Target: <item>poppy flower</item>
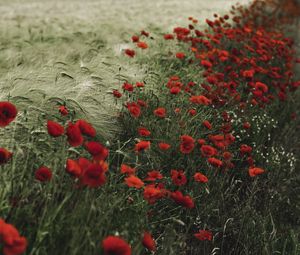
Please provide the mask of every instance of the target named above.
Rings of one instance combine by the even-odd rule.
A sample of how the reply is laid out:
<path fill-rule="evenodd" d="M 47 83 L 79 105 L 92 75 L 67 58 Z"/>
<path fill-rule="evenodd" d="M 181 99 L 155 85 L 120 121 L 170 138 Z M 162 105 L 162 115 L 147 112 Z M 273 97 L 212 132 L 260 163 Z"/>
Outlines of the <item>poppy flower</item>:
<path fill-rule="evenodd" d="M 144 182 L 139 178 L 133 175 L 128 176 L 130 177 L 125 178 L 125 183 L 126 183 L 128 187 L 133 187 L 139 189 L 143 187 L 144 186 Z"/>
<path fill-rule="evenodd" d="M 193 116 L 197 114 L 197 111 L 194 109 L 189 109 L 188 111 L 191 116 Z"/>
<path fill-rule="evenodd" d="M 129 166 L 125 164 L 121 164 L 120 170 L 122 174 L 133 175 L 135 174 L 136 169 Z"/>
<path fill-rule="evenodd" d="M 131 255 L 131 248 L 129 244 L 121 238 L 120 237 L 112 236 L 107 236 L 102 242 L 102 246 L 104 251 L 104 255 Z"/>
<path fill-rule="evenodd" d="M 6 101 L 2 101 L 4 102 L 0 102 L 0 127 L 5 127 L 11 123 L 16 117 L 18 112 L 16 107 L 11 103 Z"/>
<path fill-rule="evenodd" d="M 44 166 L 40 167 L 40 168 L 36 170 L 35 175 L 35 179 L 39 180 L 41 182 L 47 182 L 51 180 L 52 178 L 52 171 L 47 167 Z"/>
<path fill-rule="evenodd" d="M 145 136 L 146 137 L 150 135 L 151 133 L 149 130 L 143 127 L 139 127 L 141 128 L 138 128 L 138 132 L 140 136 Z"/>
<path fill-rule="evenodd" d="M 240 147 L 240 152 L 243 156 L 245 154 L 250 154 L 252 151 L 252 147 L 245 144 L 242 144 Z"/>
<path fill-rule="evenodd" d="M 141 88 L 145 86 L 143 82 L 136 82 L 135 86 L 139 88 Z"/>
<path fill-rule="evenodd" d="M 195 181 L 202 183 L 207 183 L 208 182 L 208 178 L 204 175 L 200 173 L 195 173 L 194 178 Z"/>
<path fill-rule="evenodd" d="M 190 102 L 195 104 L 202 105 L 209 105 L 213 102 L 211 100 L 206 97 L 202 95 L 198 95 L 200 96 L 191 96 L 189 99 Z"/>
<path fill-rule="evenodd" d="M 127 103 L 127 105 L 126 106 L 129 111 L 131 115 L 132 116 L 136 118 L 140 116 L 141 114 L 141 109 L 139 105 L 140 104 L 138 104 L 134 102 L 130 102 L 132 103 Z"/>
<path fill-rule="evenodd" d="M 220 160 L 216 158 L 212 157 L 208 158 L 208 163 L 215 167 L 219 167 L 218 168 L 222 166 L 223 164 L 224 163 Z"/>
<path fill-rule="evenodd" d="M 137 43 L 137 47 L 138 47 L 142 49 L 147 49 L 148 47 L 147 43 L 141 41 Z"/>
<path fill-rule="evenodd" d="M 69 121 L 68 126 L 66 131 L 67 139 L 68 141 L 71 146 L 76 147 L 82 145 L 82 144 L 84 140 L 82 135 L 78 123 L 74 124 L 70 122 Z"/>
<path fill-rule="evenodd" d="M 149 32 L 147 32 L 144 30 L 142 30 L 141 33 L 141 35 L 143 35 L 147 37 L 149 36 Z"/>
<path fill-rule="evenodd" d="M 105 184 L 106 180 L 105 172 L 107 171 L 107 163 L 103 161 L 99 161 L 101 162 L 90 164 L 84 172 L 80 179 L 82 184 L 92 188 L 96 188 L 104 184 Z"/>
<path fill-rule="evenodd" d="M 144 247 L 151 251 L 155 251 L 156 249 L 156 245 L 155 241 L 152 236 L 149 232 L 144 232 L 143 236 L 142 243 Z"/>
<path fill-rule="evenodd" d="M 179 94 L 181 90 L 180 87 L 176 87 L 178 86 L 170 88 L 170 93 L 174 95 L 175 95 Z"/>
<path fill-rule="evenodd" d="M 67 172 L 73 176 L 77 178 L 79 178 L 81 176 L 82 172 L 82 170 L 80 166 L 76 161 L 71 159 L 67 159 L 66 166 L 66 172 Z"/>
<path fill-rule="evenodd" d="M 4 148 L 0 148 L 0 165 L 7 163 L 11 158 L 13 154 Z"/>
<path fill-rule="evenodd" d="M 205 120 L 202 122 L 203 126 L 204 126 L 208 129 L 210 129 L 208 130 L 212 129 L 212 127 L 211 123 L 207 120 Z"/>
<path fill-rule="evenodd" d="M 2 241 L 3 245 L 3 255 L 19 255 L 25 252 L 27 245 L 27 241 L 25 237 L 20 236 L 20 235 L 17 229 L 12 225 L 7 223 L 3 220 L 0 217 L 0 241 Z"/>
<path fill-rule="evenodd" d="M 64 116 L 68 115 L 69 112 L 66 106 L 62 105 L 60 106 L 59 107 L 59 111 L 62 116 Z"/>
<path fill-rule="evenodd" d="M 79 126 L 80 130 L 83 135 L 86 135 L 90 137 L 94 137 L 96 136 L 96 132 L 95 128 L 91 124 L 84 120 L 80 119 L 76 122 Z"/>
<path fill-rule="evenodd" d="M 139 41 L 139 36 L 134 35 L 130 38 L 133 40 L 131 41 L 135 43 Z"/>
<path fill-rule="evenodd" d="M 250 167 L 248 172 L 249 172 L 250 177 L 254 177 L 261 174 L 265 172 L 265 170 L 261 168 L 255 167 Z"/>
<path fill-rule="evenodd" d="M 217 150 L 213 147 L 209 145 L 202 145 L 200 149 L 201 150 L 201 154 L 205 157 L 209 157 L 213 156 L 217 154 Z"/>
<path fill-rule="evenodd" d="M 112 93 L 114 94 L 112 95 L 116 98 L 118 98 L 122 97 L 122 93 L 115 89 L 114 89 Z"/>
<path fill-rule="evenodd" d="M 135 150 L 137 152 L 143 151 L 149 149 L 150 147 L 150 141 L 141 141 L 139 142 L 135 145 L 134 151 Z"/>
<path fill-rule="evenodd" d="M 164 197 L 164 193 L 161 189 L 156 187 L 153 185 L 149 185 L 144 188 L 144 190 L 143 195 L 144 199 L 148 201 L 149 204 L 153 204 L 158 200 Z"/>
<path fill-rule="evenodd" d="M 174 35 L 172 34 L 164 34 L 164 39 L 167 40 L 173 40 L 174 39 Z"/>
<path fill-rule="evenodd" d="M 188 154 L 192 152 L 195 146 L 195 140 L 190 136 L 186 135 L 182 135 L 180 138 L 180 149 L 181 153 L 186 154 Z"/>
<path fill-rule="evenodd" d="M 244 130 L 245 129 L 249 129 L 251 126 L 252 125 L 248 122 L 244 122 L 243 125 Z"/>
<path fill-rule="evenodd" d="M 162 150 L 167 150 L 172 146 L 170 144 L 161 142 L 158 144 L 158 147 Z"/>
<path fill-rule="evenodd" d="M 50 120 L 47 121 L 47 126 L 48 134 L 53 137 L 58 137 L 64 134 L 64 127 L 58 123 Z"/>
<path fill-rule="evenodd" d="M 198 239 L 202 241 L 206 240 L 211 241 L 213 236 L 211 231 L 203 230 L 201 230 L 197 233 L 193 235 Z"/>
<path fill-rule="evenodd" d="M 131 49 L 125 49 L 125 51 L 124 51 L 126 55 L 132 58 L 135 56 L 135 51 Z"/>
<path fill-rule="evenodd" d="M 160 107 L 156 109 L 155 108 L 154 113 L 155 115 L 161 118 L 165 118 L 166 116 L 166 109 L 161 107 Z"/>
<path fill-rule="evenodd" d="M 94 160 L 105 160 L 107 157 L 109 153 L 109 151 L 105 146 L 100 143 L 93 141 L 89 141 L 91 142 L 86 142 L 85 145 L 86 150 L 92 155 Z"/>
<path fill-rule="evenodd" d="M 171 170 L 171 178 L 173 183 L 178 186 L 182 186 L 186 184 L 187 183 L 187 179 L 183 171 L 181 170 Z"/>
<path fill-rule="evenodd" d="M 195 207 L 195 206 L 194 202 L 191 197 L 187 195 L 188 196 L 184 196 L 180 191 L 176 191 L 171 193 L 171 198 L 178 204 L 182 206 L 190 209 Z"/>
<path fill-rule="evenodd" d="M 122 87 L 124 91 L 125 90 L 129 92 L 132 92 L 134 90 L 134 86 L 131 84 L 127 82 L 125 82 Z"/>
<path fill-rule="evenodd" d="M 156 170 L 151 170 L 153 171 L 148 171 L 147 176 L 144 180 L 147 181 L 154 181 L 159 180 L 163 178 L 163 176 L 160 172 Z"/>
<path fill-rule="evenodd" d="M 184 59 L 185 57 L 185 53 L 181 52 L 177 52 L 176 54 L 176 58 L 180 59 Z"/>
<path fill-rule="evenodd" d="M 210 61 L 206 60 L 202 60 L 201 63 L 202 66 L 208 69 L 212 67 L 212 63 Z"/>

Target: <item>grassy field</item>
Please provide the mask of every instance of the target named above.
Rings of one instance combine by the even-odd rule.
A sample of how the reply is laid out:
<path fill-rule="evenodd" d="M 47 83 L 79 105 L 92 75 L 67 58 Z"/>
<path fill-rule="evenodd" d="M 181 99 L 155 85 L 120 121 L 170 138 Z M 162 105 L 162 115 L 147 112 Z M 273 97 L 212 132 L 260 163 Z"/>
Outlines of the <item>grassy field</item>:
<path fill-rule="evenodd" d="M 300 153 L 299 136 L 299 116 L 300 105 L 299 92 L 288 94 L 286 101 L 277 101 L 260 109 L 250 105 L 244 112 L 241 106 L 230 102 L 222 108 L 196 106 L 192 109 L 187 95 L 174 97 L 165 86 L 171 77 L 179 75 L 183 84 L 193 81 L 198 84 L 205 83 L 204 68 L 174 57 L 176 52 L 183 52 L 193 59 L 188 46 L 182 42 L 171 41 L 167 43 L 163 38 L 164 33 L 172 33 L 174 26 L 188 26 L 190 16 L 198 19 L 197 29 L 207 29 L 205 18 L 213 19 L 213 13 L 227 14 L 234 1 L 228 0 L 155 1 L 117 0 L 13 1 L 0 0 L 0 101 L 10 100 L 17 106 L 19 113 L 15 121 L 7 127 L 0 129 L 0 146 L 13 152 L 13 157 L 8 163 L 0 166 L 0 217 L 13 224 L 29 242 L 25 254 L 33 255 L 80 254 L 130 255 L 125 252 L 103 252 L 102 240 L 108 236 L 120 236 L 131 245 L 133 255 L 152 254 L 141 243 L 141 234 L 145 231 L 151 232 L 157 244 L 156 254 L 187 255 L 237 255 L 241 254 L 254 255 L 298 255 L 300 251 L 299 157 Z M 81 178 L 71 178 L 66 171 L 66 160 L 91 157 L 85 146 L 77 147 L 70 146 L 64 137 L 53 138 L 49 136 L 46 126 L 47 120 L 54 120 L 67 128 L 67 122 L 84 119 L 93 124 L 97 131 L 97 136 L 85 140 L 102 142 L 110 151 L 108 159 L 109 167 L 106 184 L 94 189 L 82 187 Z M 177 149 L 181 135 L 191 135 L 196 139 L 205 138 L 209 144 L 210 135 L 216 135 L 230 125 L 221 116 L 225 110 L 233 118 L 230 128 L 237 140 L 230 149 L 233 155 L 234 169 L 218 171 L 200 156 L 200 145 L 189 155 L 180 153 Z M 125 175 L 120 173 L 121 164 L 127 164 L 137 169 L 137 176 L 144 180 L 150 170 L 157 169 L 164 175 L 161 185 L 168 187 L 164 200 L 154 204 L 148 203 L 145 195 L 146 185 L 141 189 L 124 184 Z M 263 175 L 253 179 L 248 176 L 248 164 L 239 151 L 241 144 L 249 144 L 253 149 L 252 156 L 258 166 L 266 170 Z M 135 49 L 137 54 L 135 58 L 124 57 L 124 49 L 135 47 L 131 40 L 131 35 L 140 34 L 141 29 L 150 32 L 149 38 L 143 37 L 149 46 L 147 50 Z M 139 118 L 133 118 L 128 112 L 125 102 L 144 99 L 149 106 Z M 185 187 L 173 185 L 169 170 L 174 168 L 183 169 L 189 181 Z M 44 183 L 36 180 L 35 171 L 44 164 L 52 170 L 52 181 Z M 125 81 L 131 83 L 144 82 L 146 88 L 131 93 L 121 89 Z M 176 189 L 194 198 L 196 208 L 189 210 L 192 205 L 174 198 Z M 135 145 L 143 139 L 151 141 L 151 149 L 143 154 L 134 152 Z M 194 172 L 202 170 L 208 176 L 209 182 L 200 184 L 192 182 Z M 193 234 L 202 229 L 210 230 L 213 235 L 205 241 L 198 240 Z M 159 141 L 165 141 L 172 145 L 172 153 L 162 153 L 156 146 Z M 158 119 L 151 113 L 158 107 L 165 107 L 168 114 L 167 118 Z M 270 66 L 284 68 L 283 60 L 274 53 Z M 66 104 L 69 111 L 68 117 L 58 115 L 58 106 Z M 146 127 L 151 131 L 150 139 L 136 132 L 141 126 Z M 246 81 L 242 80 L 240 92 L 247 102 Z M 112 89 L 119 89 L 124 95 L 120 100 L 113 97 Z M 259 80 L 268 84 L 273 80 L 269 76 L 259 74 Z M 240 128 L 247 119 L 251 124 L 250 132 Z M 225 44 L 225 49 L 230 51 L 243 44 Z M 203 120 L 209 120 L 213 127 L 208 130 L 203 127 Z M 198 86 L 194 93 L 203 93 L 204 89 Z M 0 228 L 0 252 L 3 234 Z M 184 111 L 196 110 L 196 115 Z"/>

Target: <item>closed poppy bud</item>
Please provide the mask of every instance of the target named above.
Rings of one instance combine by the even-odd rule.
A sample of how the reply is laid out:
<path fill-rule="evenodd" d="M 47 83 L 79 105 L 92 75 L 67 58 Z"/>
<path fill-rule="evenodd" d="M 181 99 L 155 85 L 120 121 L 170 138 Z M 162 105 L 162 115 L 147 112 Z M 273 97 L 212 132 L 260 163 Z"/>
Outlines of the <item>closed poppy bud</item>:
<path fill-rule="evenodd" d="M 64 134 L 64 127 L 58 123 L 57 123 L 53 121 L 48 120 L 47 122 L 47 126 L 48 134 L 54 137 L 58 137 Z"/>
<path fill-rule="evenodd" d="M 156 249 L 156 244 L 153 238 L 149 232 L 144 232 L 142 243 L 144 247 L 151 251 L 155 251 Z"/>
<path fill-rule="evenodd" d="M 7 163 L 12 156 L 12 153 L 7 150 L 4 148 L 0 148 L 0 165 Z"/>
<path fill-rule="evenodd" d="M 69 114 L 67 113 L 69 113 L 67 108 L 65 106 L 61 105 L 60 107 L 59 105 L 59 111 L 61 114 L 61 115 L 65 116 Z"/>
<path fill-rule="evenodd" d="M 17 110 L 15 106 L 12 103 L 4 101 L 5 102 L 0 102 L 0 127 L 4 127 L 8 125 L 14 120 L 17 115 Z"/>
<path fill-rule="evenodd" d="M 249 172 L 250 177 L 254 177 L 261 174 L 265 172 L 265 170 L 261 168 L 255 167 L 250 168 L 252 167 L 250 167 L 248 172 Z"/>
<path fill-rule="evenodd" d="M 122 94 L 117 90 L 113 90 L 113 92 L 112 92 L 114 97 L 117 98 L 123 97 L 122 96 Z"/>
<path fill-rule="evenodd" d="M 41 182 L 47 182 L 51 180 L 52 178 L 52 173 L 50 169 L 44 166 L 40 167 L 37 171 L 36 169 L 35 175 L 35 178 Z"/>
<path fill-rule="evenodd" d="M 202 124 L 203 124 L 203 127 L 204 125 L 207 129 L 211 130 L 209 129 L 212 129 L 212 125 L 211 124 L 208 120 L 204 120 Z"/>
<path fill-rule="evenodd" d="M 189 109 L 188 111 L 191 116 L 193 116 L 197 114 L 197 111 L 194 109 Z"/>

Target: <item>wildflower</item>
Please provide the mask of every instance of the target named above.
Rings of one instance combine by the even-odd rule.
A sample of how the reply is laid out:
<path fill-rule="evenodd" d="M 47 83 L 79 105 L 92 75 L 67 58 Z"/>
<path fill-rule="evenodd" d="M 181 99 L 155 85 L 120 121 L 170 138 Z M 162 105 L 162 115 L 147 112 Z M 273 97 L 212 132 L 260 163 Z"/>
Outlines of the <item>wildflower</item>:
<path fill-rule="evenodd" d="M 166 115 L 166 109 L 161 107 L 160 107 L 156 109 L 155 108 L 154 113 L 155 115 L 161 118 L 164 118 Z"/>
<path fill-rule="evenodd" d="M 89 123 L 84 120 L 80 119 L 75 123 L 77 123 L 82 134 L 86 135 L 90 137 L 95 137 L 96 135 L 96 131 L 94 127 Z"/>
<path fill-rule="evenodd" d="M 125 164 L 121 164 L 120 170 L 122 174 L 133 175 L 135 174 L 136 169 L 129 166 Z"/>
<path fill-rule="evenodd" d="M 210 231 L 205 230 L 201 230 L 197 233 L 193 235 L 198 239 L 202 241 L 206 240 L 211 241 L 213 236 L 212 237 L 212 232 Z"/>
<path fill-rule="evenodd" d="M 82 170 L 80 166 L 76 161 L 71 159 L 67 159 L 66 166 L 66 172 L 77 178 L 79 178 L 82 174 Z"/>
<path fill-rule="evenodd" d="M 75 147 L 79 146 L 83 143 L 83 139 L 84 140 L 79 127 L 78 123 L 74 124 L 70 122 L 69 121 L 68 126 L 66 131 L 67 139 L 68 141 L 71 146 Z"/>
<path fill-rule="evenodd" d="M 141 109 L 139 105 L 140 104 L 138 104 L 134 102 L 130 102 L 132 103 L 127 103 L 127 105 L 126 106 L 129 111 L 131 115 L 132 116 L 136 118 L 140 116 L 141 114 Z"/>
<path fill-rule="evenodd" d="M 141 41 L 137 43 L 137 47 L 141 48 L 142 49 L 147 49 L 148 47 L 147 43 L 143 42 L 142 43 Z"/>
<path fill-rule="evenodd" d="M 139 189 L 143 187 L 144 186 L 144 182 L 139 178 L 133 175 L 128 176 L 130 177 L 125 178 L 125 183 L 126 183 L 128 187 L 133 187 Z"/>
<path fill-rule="evenodd" d="M 7 163 L 11 158 L 13 154 L 9 151 L 4 148 L 0 148 L 0 165 Z"/>
<path fill-rule="evenodd" d="M 195 173 L 194 176 L 194 180 L 198 182 L 205 183 L 209 182 L 208 181 L 208 178 L 204 175 L 200 173 Z"/>
<path fill-rule="evenodd" d="M 64 134 L 64 127 L 58 123 L 53 121 L 48 120 L 47 122 L 47 126 L 48 134 L 53 137 L 58 137 Z"/>
<path fill-rule="evenodd" d="M 176 191 L 171 193 L 171 198 L 178 204 L 182 206 L 190 209 L 195 207 L 195 206 L 194 202 L 191 197 L 187 195 L 188 196 L 184 196 L 180 191 Z"/>
<path fill-rule="evenodd" d="M 158 144 L 158 147 L 162 150 L 167 150 L 172 146 L 170 144 L 161 142 Z"/>
<path fill-rule="evenodd" d="M 186 184 L 187 183 L 187 179 L 183 171 L 181 170 L 171 170 L 171 177 L 174 184 L 178 186 L 182 186 Z"/>
<path fill-rule="evenodd" d="M 35 174 L 35 178 L 41 182 L 47 182 L 51 180 L 52 178 L 52 171 L 47 167 L 44 166 L 40 167 L 40 168 L 36 170 Z"/>
<path fill-rule="evenodd" d="M 140 136 L 146 136 L 146 137 L 150 135 L 151 133 L 147 128 L 141 127 L 139 129 L 138 127 L 138 132 Z"/>
<path fill-rule="evenodd" d="M 180 138 L 181 143 L 180 144 L 180 149 L 181 153 L 186 154 L 187 154 L 191 153 L 195 146 L 195 140 L 190 136 L 186 135 L 182 135 Z"/>
<path fill-rule="evenodd" d="M 156 244 L 153 238 L 149 232 L 144 232 L 143 236 L 142 243 L 144 247 L 151 251 L 155 251 L 156 249 Z"/>
<path fill-rule="evenodd" d="M 125 54 L 130 57 L 133 58 L 135 55 L 135 51 L 130 49 L 125 49 Z"/>
<path fill-rule="evenodd" d="M 213 102 L 211 100 L 206 97 L 202 95 L 198 95 L 200 96 L 191 96 L 189 99 L 190 102 L 196 104 L 205 105 L 209 105 Z"/>
<path fill-rule="evenodd" d="M 82 184 L 92 188 L 96 188 L 104 184 L 105 184 L 106 180 L 105 172 L 107 171 L 108 167 L 106 162 L 102 161 L 99 162 L 90 164 L 84 171 L 82 176 L 80 180 Z"/>
<path fill-rule="evenodd" d="M 212 125 L 211 124 L 208 120 L 204 120 L 202 124 L 203 124 L 203 127 L 204 125 L 207 129 L 211 130 L 209 129 L 212 129 Z"/>
<path fill-rule="evenodd" d="M 165 34 L 164 37 L 165 40 L 173 40 L 174 39 L 174 35 L 170 34 Z"/>
<path fill-rule="evenodd" d="M 181 52 L 177 52 L 176 54 L 176 58 L 181 59 L 185 58 L 185 53 Z"/>
<path fill-rule="evenodd" d="M 212 157 L 208 158 L 208 163 L 212 164 L 211 165 L 219 168 L 220 167 L 223 165 L 223 162 L 220 160 L 216 158 Z"/>
<path fill-rule="evenodd" d="M 114 89 L 112 93 L 114 94 L 112 95 L 116 98 L 118 98 L 122 97 L 122 92 L 121 94 L 118 90 Z"/>
<path fill-rule="evenodd" d="M 131 255 L 131 248 L 129 244 L 121 238 L 120 237 L 112 236 L 107 236 L 102 242 L 102 246 L 104 251 L 104 255 Z"/>
<path fill-rule="evenodd" d="M 202 60 L 201 63 L 201 65 L 207 69 L 211 68 L 212 67 L 212 63 L 210 61 L 206 60 Z"/>
<path fill-rule="evenodd" d="M 132 42 L 137 43 L 135 42 L 139 42 L 139 36 L 134 35 L 131 37 L 132 41 Z"/>
<path fill-rule="evenodd" d="M 161 189 L 156 187 L 153 185 L 149 185 L 145 187 L 144 190 L 143 196 L 145 200 L 147 200 L 149 204 L 154 204 L 157 200 L 162 198 L 164 197 L 164 193 Z"/>
<path fill-rule="evenodd" d="M 63 105 L 59 106 L 59 111 L 62 116 L 64 116 L 68 115 L 69 112 L 68 111 L 67 107 Z"/>
<path fill-rule="evenodd" d="M 139 142 L 135 145 L 134 151 L 135 150 L 137 152 L 143 151 L 149 149 L 150 147 L 150 141 L 141 141 Z"/>
<path fill-rule="evenodd" d="M 265 172 L 265 170 L 261 168 L 255 167 L 250 167 L 248 172 L 249 172 L 250 177 L 254 177 L 261 174 Z"/>
<path fill-rule="evenodd" d="M 94 160 L 105 160 L 107 157 L 109 153 L 108 149 L 103 145 L 100 143 L 94 141 L 90 141 L 85 143 L 85 147 L 90 154 L 92 155 Z"/>
<path fill-rule="evenodd" d="M 202 145 L 200 149 L 201 150 L 201 154 L 205 157 L 211 157 L 217 154 L 217 150 L 213 147 L 209 145 Z"/>
<path fill-rule="evenodd" d="M 12 103 L 5 101 L 1 102 L 0 103 L 0 127 L 4 127 L 8 125 L 14 120 L 17 115 L 17 110 L 15 106 Z"/>
<path fill-rule="evenodd" d="M 147 181 L 154 181 L 159 180 L 163 178 L 163 176 L 160 172 L 156 170 L 151 170 L 153 171 L 148 171 L 147 176 L 144 180 Z"/>

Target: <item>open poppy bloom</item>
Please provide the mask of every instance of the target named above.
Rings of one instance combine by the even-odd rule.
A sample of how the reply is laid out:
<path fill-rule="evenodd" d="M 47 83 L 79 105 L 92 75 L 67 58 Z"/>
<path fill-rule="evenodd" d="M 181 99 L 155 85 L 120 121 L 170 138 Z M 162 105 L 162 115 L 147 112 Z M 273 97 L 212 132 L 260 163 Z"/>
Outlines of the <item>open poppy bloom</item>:
<path fill-rule="evenodd" d="M 128 187 L 133 187 L 139 189 L 143 187 L 144 186 L 144 182 L 139 178 L 133 175 L 128 176 L 130 177 L 125 178 L 125 183 L 126 183 Z"/>
<path fill-rule="evenodd" d="M 64 134 L 64 127 L 58 123 L 53 121 L 48 120 L 47 122 L 47 126 L 48 134 L 53 137 L 58 137 Z"/>
<path fill-rule="evenodd" d="M 16 118 L 17 114 L 17 109 L 12 103 L 5 101 L 4 102 L 0 102 L 0 127 L 5 127 L 8 125 Z"/>
<path fill-rule="evenodd" d="M 121 238 L 116 236 L 107 236 L 102 242 L 102 246 L 104 251 L 104 255 L 131 255 L 131 248 L 129 244 Z"/>
<path fill-rule="evenodd" d="M 37 170 L 36 170 L 35 174 L 35 178 L 41 182 L 47 182 L 51 180 L 52 178 L 52 173 L 51 169 L 50 169 L 47 167 L 43 166 L 41 167 Z"/>

